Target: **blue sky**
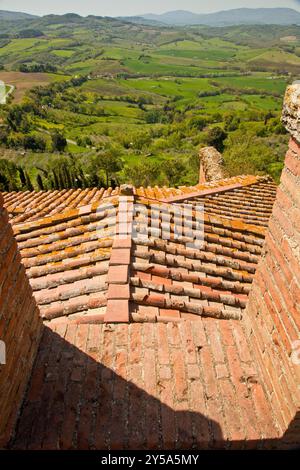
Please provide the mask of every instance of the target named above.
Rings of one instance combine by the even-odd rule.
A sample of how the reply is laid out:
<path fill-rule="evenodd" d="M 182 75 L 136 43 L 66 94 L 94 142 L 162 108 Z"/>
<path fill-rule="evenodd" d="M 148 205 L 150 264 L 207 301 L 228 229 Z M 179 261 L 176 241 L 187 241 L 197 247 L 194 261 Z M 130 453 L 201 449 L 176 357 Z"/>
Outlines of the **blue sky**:
<path fill-rule="evenodd" d="M 105 16 L 132 15 L 146 13 L 161 13 L 167 11 L 179 9 L 188 10 L 199 13 L 205 13 L 227 9 L 245 7 L 255 8 L 256 7 L 288 7 L 300 10 L 300 0 L 225 0 L 210 0 L 209 2 L 206 0 L 109 0 L 27 0 L 0 0 L 0 9 L 4 10 L 23 11 L 40 15 L 44 14 L 55 13 L 60 14 L 68 12 L 75 12 L 84 15 L 92 14 L 96 15 Z"/>

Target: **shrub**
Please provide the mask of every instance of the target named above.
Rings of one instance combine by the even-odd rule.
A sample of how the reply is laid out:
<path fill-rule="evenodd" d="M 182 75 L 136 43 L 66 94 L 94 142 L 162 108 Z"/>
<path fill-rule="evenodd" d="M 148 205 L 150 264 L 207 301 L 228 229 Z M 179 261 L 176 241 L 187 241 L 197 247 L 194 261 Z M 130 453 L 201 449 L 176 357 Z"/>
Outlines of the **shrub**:
<path fill-rule="evenodd" d="M 17 166 L 12 162 L 7 160 L 8 159 L 0 159 L 0 191 L 14 191 L 19 189 L 20 188 L 19 179 L 19 174 Z"/>
<path fill-rule="evenodd" d="M 215 147 L 219 152 L 223 152 L 224 148 L 224 142 L 227 137 L 227 134 L 222 128 L 218 127 L 212 127 L 208 132 L 206 139 L 207 145 Z"/>
<path fill-rule="evenodd" d="M 38 135 L 25 135 L 24 138 L 24 147 L 25 149 L 29 149 L 35 151 L 45 151 L 46 147 L 46 142 L 44 138 L 42 136 Z"/>
<path fill-rule="evenodd" d="M 67 141 L 65 137 L 60 133 L 59 132 L 55 132 L 52 136 L 52 143 L 53 149 L 54 151 L 63 152 L 65 149 L 67 145 Z"/>

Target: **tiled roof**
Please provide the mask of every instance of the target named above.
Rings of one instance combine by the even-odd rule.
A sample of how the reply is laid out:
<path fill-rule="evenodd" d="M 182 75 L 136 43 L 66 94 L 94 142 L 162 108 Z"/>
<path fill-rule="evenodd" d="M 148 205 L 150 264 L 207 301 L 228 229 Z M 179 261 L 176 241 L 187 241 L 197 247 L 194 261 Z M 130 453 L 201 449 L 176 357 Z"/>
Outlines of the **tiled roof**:
<path fill-rule="evenodd" d="M 79 189 L 44 191 L 31 191 L 3 193 L 4 201 L 5 206 L 13 218 L 14 223 L 22 223 L 26 221 L 30 221 L 37 220 L 44 217 L 62 213 L 66 210 L 75 209 L 82 206 L 99 202 L 103 198 L 108 197 L 111 195 L 118 194 L 118 190 L 92 188 L 94 189 Z"/>
<path fill-rule="evenodd" d="M 105 191 L 100 189 L 13 193 L 4 193 L 5 204 L 10 213 L 21 254 L 43 318 L 57 322 L 63 320 L 96 323 L 106 321 L 175 321 L 202 316 L 239 319 L 246 304 L 251 284 L 263 244 L 265 230 L 275 197 L 276 187 L 270 179 L 265 177 L 242 176 L 216 182 L 181 188 L 137 188 L 132 197 L 119 196 L 119 188 Z M 177 214 L 172 214 L 170 222 L 170 233 L 166 238 L 164 214 L 170 212 L 182 202 L 187 203 L 190 210 L 189 223 L 192 234 L 188 230 L 181 239 L 176 238 Z M 137 233 L 132 240 L 128 237 L 118 243 L 113 239 L 117 219 L 124 201 Z M 191 248 L 186 245 L 199 229 L 195 223 L 199 204 L 204 204 L 204 217 L 200 229 L 204 228 L 202 245 Z M 142 211 L 133 212 L 133 202 L 144 205 Z M 138 236 L 144 227 L 148 233 L 146 238 Z M 150 234 L 150 215 L 155 222 Z M 105 207 L 99 206 L 100 201 L 107 203 Z"/>
<path fill-rule="evenodd" d="M 211 316 L 219 318 L 226 316 L 233 318 L 239 318 L 246 303 L 250 287 L 262 247 L 264 236 L 263 230 L 259 227 L 248 225 L 240 221 L 231 221 L 204 214 L 204 239 L 202 248 L 188 248 L 184 243 L 190 239 L 187 235 L 181 240 L 176 240 L 171 226 L 171 238 L 165 241 L 162 232 L 158 232 L 157 237 L 151 237 L 145 241 L 136 239 L 132 252 L 131 279 L 133 306 L 132 314 L 134 319 L 141 319 L 145 316 L 154 318 L 158 316 L 177 318 L 198 315 Z M 159 224 L 162 228 L 162 221 L 159 217 L 161 213 L 157 215 Z M 145 206 L 150 202 L 143 199 L 142 201 Z"/>
<path fill-rule="evenodd" d="M 110 188 L 106 189 L 79 189 L 44 191 L 31 191 L 2 193 L 4 198 L 4 204 L 14 221 L 14 223 L 21 223 L 28 221 L 37 220 L 42 217 L 58 214 L 63 212 L 63 211 L 99 202 L 105 198 L 119 195 L 119 188 L 114 189 Z M 213 195 L 217 189 L 218 193 L 222 193 L 230 188 L 244 188 L 245 193 L 249 191 L 254 197 L 249 198 L 249 204 L 251 204 L 256 195 L 263 203 L 268 201 L 264 195 L 263 200 L 259 193 L 261 189 L 267 189 L 274 197 L 274 190 L 275 186 L 267 177 L 247 176 L 239 176 L 210 183 L 201 184 L 191 187 L 170 188 L 164 187 L 142 187 L 135 189 L 136 196 L 150 198 L 163 201 L 175 201 L 178 197 L 181 201 L 185 196 L 189 197 L 203 194 L 207 198 L 211 191 Z M 259 204 L 253 203 L 253 209 L 259 208 Z M 238 200 L 241 202 L 242 198 Z"/>
<path fill-rule="evenodd" d="M 61 214 L 50 216 L 33 221 L 15 225 L 14 229 L 27 273 L 43 318 L 50 319 L 75 314 L 98 313 L 106 306 L 107 280 L 107 274 L 111 251 L 113 230 L 111 215 L 107 210 L 99 210 L 98 203 L 93 205 L 65 211 Z M 112 206 L 117 205 L 118 199 L 109 198 Z"/>
<path fill-rule="evenodd" d="M 206 213 L 213 214 L 232 219 L 240 219 L 249 224 L 253 224 L 259 226 L 267 226 L 269 218 L 271 214 L 277 187 L 268 180 L 262 178 L 255 183 L 249 186 L 244 186 L 233 188 L 221 193 L 203 194 L 184 201 L 190 204 L 199 204 L 203 203 L 205 206 Z"/>

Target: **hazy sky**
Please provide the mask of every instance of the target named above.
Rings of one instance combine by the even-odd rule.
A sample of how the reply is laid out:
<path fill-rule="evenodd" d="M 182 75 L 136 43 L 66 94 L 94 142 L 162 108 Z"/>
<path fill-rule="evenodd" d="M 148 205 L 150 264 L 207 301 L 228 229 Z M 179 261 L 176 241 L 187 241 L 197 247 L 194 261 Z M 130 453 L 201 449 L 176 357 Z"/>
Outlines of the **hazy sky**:
<path fill-rule="evenodd" d="M 288 7 L 300 10 L 300 0 L 209 0 L 211 1 L 203 0 L 25 0 L 0 0 L 0 9 L 6 10 L 23 11 L 40 15 L 52 13 L 60 14 L 68 12 L 75 12 L 84 15 L 92 14 L 102 16 L 132 15 L 146 13 L 161 13 L 167 11 L 179 9 L 188 10 L 199 13 L 208 13 L 208 12 L 234 8 L 245 7 L 255 8 L 256 7 Z"/>

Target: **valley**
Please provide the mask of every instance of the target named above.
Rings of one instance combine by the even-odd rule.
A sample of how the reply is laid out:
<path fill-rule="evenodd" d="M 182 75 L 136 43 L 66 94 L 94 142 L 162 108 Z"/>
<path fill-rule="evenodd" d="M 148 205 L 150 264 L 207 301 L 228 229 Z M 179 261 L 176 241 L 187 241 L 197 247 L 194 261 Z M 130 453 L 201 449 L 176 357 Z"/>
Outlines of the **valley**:
<path fill-rule="evenodd" d="M 0 40 L 0 79 L 15 89 L 6 106 L 0 108 L 0 134 L 1 150 L 0 171 L 0 189 L 63 189 L 68 187 L 107 186 L 130 182 L 136 185 L 192 185 L 197 181 L 198 149 L 205 145 L 212 145 L 223 152 L 228 176 L 245 173 L 270 174 L 277 182 L 281 171 L 287 137 L 279 121 L 285 87 L 296 78 L 300 70 L 300 26 L 231 26 L 225 27 L 144 25 L 116 19 L 69 14 L 2 22 Z"/>

